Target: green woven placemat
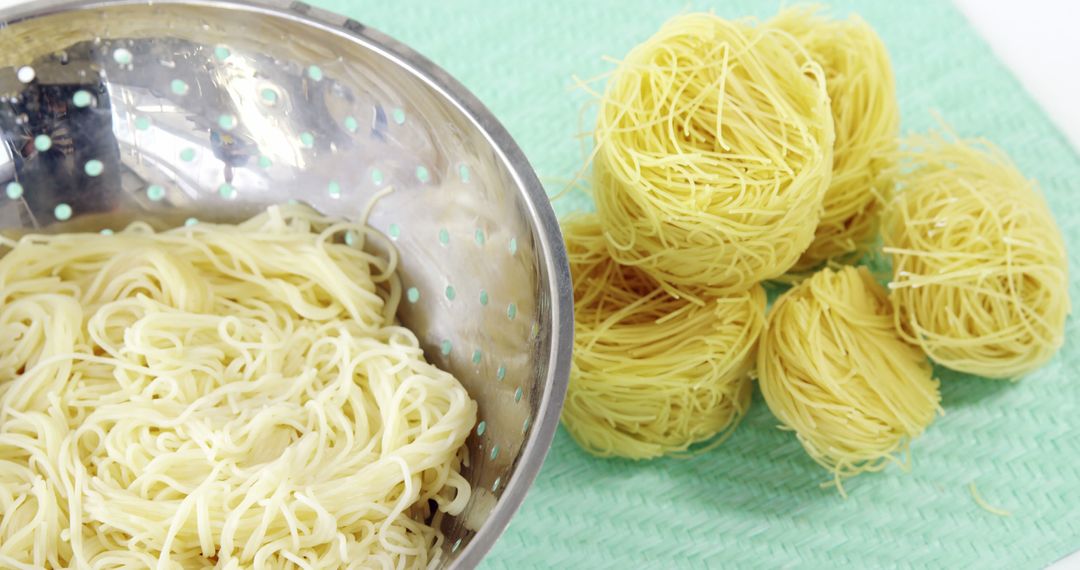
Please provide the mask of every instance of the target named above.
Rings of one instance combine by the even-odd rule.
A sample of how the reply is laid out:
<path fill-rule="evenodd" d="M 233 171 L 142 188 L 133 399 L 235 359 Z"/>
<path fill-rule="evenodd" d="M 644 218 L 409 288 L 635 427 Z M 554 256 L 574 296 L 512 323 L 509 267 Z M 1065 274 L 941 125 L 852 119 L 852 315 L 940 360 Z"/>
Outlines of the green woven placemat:
<path fill-rule="evenodd" d="M 817 486 L 827 475 L 809 460 L 790 433 L 781 432 L 760 398 L 732 438 L 719 448 L 695 459 L 639 463 L 595 459 L 581 452 L 564 432 L 559 434 L 541 474 L 521 510 L 484 564 L 489 568 L 786 567 L 1041 567 L 1080 547 L 1080 331 L 1073 318 L 1063 352 L 1046 367 L 1015 385 L 942 373 L 945 413 L 913 447 L 914 472 L 889 471 L 857 478 L 848 483 L 849 500 Z M 366 2 L 323 0 L 316 3 L 365 22 L 409 44 L 448 70 L 484 101 L 518 141 L 552 192 L 580 168 L 579 112 L 588 97 L 572 89 L 571 75 L 590 77 L 608 71 L 603 55 L 620 56 L 653 33 L 666 18 L 688 9 L 711 9 L 724 16 L 771 16 L 779 4 L 745 0 L 712 2 L 659 1 L 485 0 Z M 964 136 L 987 136 L 1008 151 L 1027 175 L 1038 178 L 1070 243 L 1074 275 L 1080 248 L 1080 158 L 950 3 L 938 0 L 908 2 L 833 2 L 833 14 L 859 13 L 879 31 L 893 56 L 905 131 L 931 128 L 935 110 Z M 972 481 L 990 503 L 1013 512 L 1001 518 L 978 508 L 967 488 Z M 556 203 L 558 212 L 589 206 L 580 194 Z M 1080 301 L 1080 287 L 1073 280 L 1072 297 Z"/>

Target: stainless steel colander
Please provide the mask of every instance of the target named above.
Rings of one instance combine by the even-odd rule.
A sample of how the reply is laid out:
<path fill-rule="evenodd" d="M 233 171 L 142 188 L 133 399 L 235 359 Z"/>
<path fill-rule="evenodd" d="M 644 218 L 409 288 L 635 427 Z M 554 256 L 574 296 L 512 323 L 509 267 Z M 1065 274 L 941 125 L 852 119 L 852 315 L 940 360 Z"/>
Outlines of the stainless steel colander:
<path fill-rule="evenodd" d="M 449 567 L 473 567 L 502 532 L 538 472 L 556 428 L 568 373 L 573 325 L 569 274 L 555 218 L 542 188 L 520 150 L 489 112 L 457 82 L 418 54 L 358 22 L 315 9 L 301 2 L 193 1 L 86 1 L 44 0 L 0 10 L 0 230 L 8 236 L 34 232 L 109 231 L 138 218 L 161 228 L 201 221 L 240 221 L 273 204 L 298 199 L 334 216 L 357 217 L 376 192 L 391 186 L 396 190 L 376 203 L 369 222 L 393 240 L 401 254 L 400 272 L 407 297 L 398 316 L 419 335 L 431 360 L 460 378 L 479 404 L 479 425 L 468 441 L 470 462 L 466 474 L 476 491 L 465 513 L 444 525 Z"/>

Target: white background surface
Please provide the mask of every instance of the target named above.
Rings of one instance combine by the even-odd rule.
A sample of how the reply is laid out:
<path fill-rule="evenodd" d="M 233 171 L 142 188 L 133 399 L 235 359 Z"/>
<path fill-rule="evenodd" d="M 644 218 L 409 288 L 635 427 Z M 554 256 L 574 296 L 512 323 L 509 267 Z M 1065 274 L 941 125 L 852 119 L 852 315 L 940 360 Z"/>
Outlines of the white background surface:
<path fill-rule="evenodd" d="M 1047 112 L 1076 150 L 1080 152 L 1080 0 L 953 0 L 995 52 Z M 1080 552 L 1057 563 L 1052 570 L 1080 570 Z M 0 9 L 16 4 L 23 0 L 0 0 Z"/>
<path fill-rule="evenodd" d="M 1080 2 L 1072 0 L 953 0 L 958 7 L 989 44 L 996 54 L 1019 79 L 1055 122 L 1076 150 L 1080 151 Z"/>

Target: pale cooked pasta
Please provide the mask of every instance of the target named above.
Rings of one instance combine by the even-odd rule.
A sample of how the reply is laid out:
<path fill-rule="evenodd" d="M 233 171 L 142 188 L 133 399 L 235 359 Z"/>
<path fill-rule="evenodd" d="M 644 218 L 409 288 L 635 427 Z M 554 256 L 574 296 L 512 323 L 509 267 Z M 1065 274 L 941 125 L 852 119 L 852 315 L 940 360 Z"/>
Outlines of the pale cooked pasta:
<path fill-rule="evenodd" d="M 459 472 L 461 447 L 475 420 L 475 404 L 455 378 L 426 362 L 415 335 L 393 321 L 401 290 L 393 274 L 397 258 L 379 258 L 362 250 L 369 228 L 322 218 L 303 206 L 282 206 L 235 226 L 203 224 L 157 233 L 139 222 L 114 235 L 83 234 L 37 235 L 3 243 L 9 250 L 0 260 L 0 566 L 7 568 L 421 568 L 438 561 L 442 536 L 437 527 L 442 513 L 459 514 L 470 496 L 470 486 Z M 352 247 L 340 242 L 347 231 L 354 238 Z"/>

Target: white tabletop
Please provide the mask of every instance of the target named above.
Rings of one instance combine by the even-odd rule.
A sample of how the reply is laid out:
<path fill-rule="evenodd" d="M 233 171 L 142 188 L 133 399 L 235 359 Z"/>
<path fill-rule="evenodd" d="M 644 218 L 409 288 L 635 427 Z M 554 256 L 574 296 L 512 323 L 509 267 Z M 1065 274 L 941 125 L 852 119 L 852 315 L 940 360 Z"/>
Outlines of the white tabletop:
<path fill-rule="evenodd" d="M 1027 0 L 1021 3 L 1010 0 L 953 0 L 958 7 L 990 45 L 994 52 L 1014 74 L 1054 121 L 1076 150 L 1080 150 L 1080 33 L 1076 30 L 1080 19 L 1080 3 L 1073 0 Z"/>

